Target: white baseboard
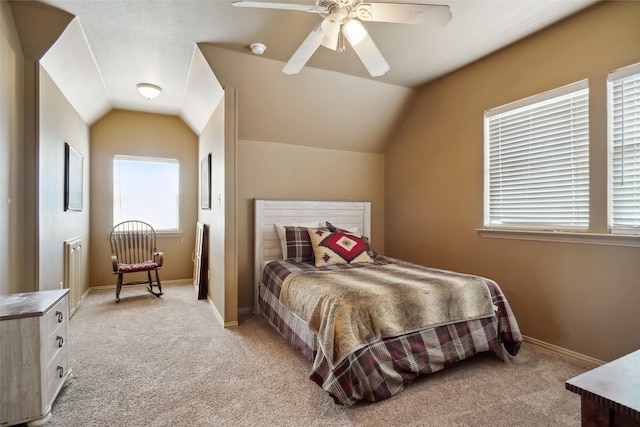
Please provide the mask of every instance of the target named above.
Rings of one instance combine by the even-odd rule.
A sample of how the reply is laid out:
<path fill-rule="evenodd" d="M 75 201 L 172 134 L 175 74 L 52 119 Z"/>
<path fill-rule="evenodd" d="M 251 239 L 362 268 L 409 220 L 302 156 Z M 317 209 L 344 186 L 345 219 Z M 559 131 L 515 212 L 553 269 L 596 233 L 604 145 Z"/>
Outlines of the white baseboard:
<path fill-rule="evenodd" d="M 217 308 L 209 296 L 207 296 L 207 301 L 209 304 L 216 318 L 223 327 L 226 328 L 236 327 L 239 326 L 238 321 L 228 322 L 225 323 L 223 317 L 219 312 Z"/>
<path fill-rule="evenodd" d="M 593 368 L 605 364 L 607 362 L 584 355 L 540 340 L 523 335 L 523 339 L 524 341 L 550 351 L 567 359 L 588 365 Z"/>
<path fill-rule="evenodd" d="M 91 291 L 91 288 L 90 288 L 86 290 L 79 300 L 77 305 L 71 310 L 70 314 L 70 318 L 77 312 L 81 305 L 87 297 Z"/>
<path fill-rule="evenodd" d="M 164 286 L 192 284 L 194 279 L 177 279 L 175 280 L 162 280 L 160 285 Z M 117 285 L 113 284 L 114 285 L 93 286 L 88 289 L 88 292 L 103 291 L 111 290 L 115 291 Z M 147 286 L 146 282 L 141 284 L 131 285 L 127 285 L 127 287 L 145 287 Z"/>

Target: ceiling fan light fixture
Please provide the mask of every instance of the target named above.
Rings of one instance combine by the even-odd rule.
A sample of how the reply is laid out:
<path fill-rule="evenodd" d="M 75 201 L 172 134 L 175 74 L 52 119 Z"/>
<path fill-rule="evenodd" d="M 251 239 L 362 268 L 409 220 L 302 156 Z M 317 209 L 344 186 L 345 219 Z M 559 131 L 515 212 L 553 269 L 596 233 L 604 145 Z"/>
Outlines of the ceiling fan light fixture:
<path fill-rule="evenodd" d="M 327 37 L 332 38 L 336 38 L 340 30 L 341 25 L 340 21 L 331 16 L 329 16 L 322 21 L 321 26 L 322 31 Z"/>
<path fill-rule="evenodd" d="M 329 49 L 334 50 L 338 50 L 339 48 L 339 37 L 337 36 L 333 37 L 329 37 L 325 35 L 322 41 L 321 45 Z"/>
<path fill-rule="evenodd" d="M 358 20 L 350 19 L 343 26 L 343 33 L 350 43 L 352 45 L 357 45 L 363 41 L 368 34 L 366 30 L 362 24 Z"/>
<path fill-rule="evenodd" d="M 153 84 L 147 83 L 140 83 L 136 85 L 136 86 L 141 95 L 149 100 L 153 99 L 159 95 L 162 91 L 161 87 Z"/>

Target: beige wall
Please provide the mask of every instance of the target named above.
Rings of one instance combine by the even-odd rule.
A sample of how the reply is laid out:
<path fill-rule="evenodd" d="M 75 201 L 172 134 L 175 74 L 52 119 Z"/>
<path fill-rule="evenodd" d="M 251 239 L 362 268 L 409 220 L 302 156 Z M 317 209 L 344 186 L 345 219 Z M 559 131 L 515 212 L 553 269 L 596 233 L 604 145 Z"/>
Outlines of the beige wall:
<path fill-rule="evenodd" d="M 238 108 L 238 138 L 244 140 L 271 141 L 288 144 L 349 151 L 383 153 L 386 141 L 412 94 L 412 89 L 335 72 L 306 67 L 298 74 L 288 75 L 282 72 L 283 62 L 251 54 L 247 48 L 243 54 L 203 42 L 199 47 L 223 88 L 237 88 Z"/>
<path fill-rule="evenodd" d="M 19 176 L 16 181 L 19 188 L 20 207 L 14 213 L 19 216 L 19 227 L 12 230 L 19 237 L 21 248 L 12 247 L 13 255 L 21 258 L 16 265 L 20 265 L 21 272 L 20 287 L 22 291 L 36 291 L 43 282 L 40 277 L 40 238 L 39 234 L 40 220 L 39 208 L 41 193 L 39 188 L 40 148 L 40 123 L 41 116 L 40 101 L 40 66 L 39 61 L 56 40 L 73 17 L 66 12 L 38 2 L 10 2 L 10 7 L 24 57 L 22 75 L 16 89 L 22 89 L 22 135 L 16 146 L 23 160 L 12 165 L 13 170 L 18 172 Z M 6 0 L 2 0 L 3 6 L 6 6 Z M 51 212 L 44 212 L 45 217 Z M 50 114 L 57 115 L 56 111 Z M 9 32 L 12 30 L 9 24 Z"/>
<path fill-rule="evenodd" d="M 253 307 L 254 211 L 253 204 L 254 198 L 267 199 L 355 200 L 372 201 L 372 244 L 376 251 L 384 254 L 384 217 L 384 179 L 385 173 L 384 156 L 380 154 L 353 152 L 315 148 L 268 142 L 241 140 L 238 143 L 238 267 L 239 307 L 246 310 Z"/>
<path fill-rule="evenodd" d="M 221 323 L 226 326 L 237 326 L 238 318 L 236 270 L 235 260 L 236 256 L 234 248 L 228 248 L 229 241 L 235 239 L 235 196 L 235 181 L 233 177 L 235 160 L 235 134 L 226 130 L 228 123 L 235 124 L 235 117 L 233 109 L 229 110 L 229 105 L 236 101 L 232 90 L 227 92 L 209 120 L 199 138 L 199 160 L 203 159 L 210 153 L 212 157 L 211 182 L 211 209 L 199 209 L 198 219 L 209 226 L 209 251 L 208 255 L 209 267 L 208 295 L 214 306 Z"/>
<path fill-rule="evenodd" d="M 0 170 L 0 198 L 2 205 L 0 209 L 0 260 L 0 271 L 5 272 L 0 280 L 0 293 L 25 292 L 60 288 L 63 278 L 63 240 L 76 235 L 88 239 L 88 210 L 80 213 L 71 222 L 63 209 L 64 141 L 72 142 L 84 155 L 88 147 L 88 131 L 86 126 L 38 63 L 37 60 L 64 26 L 67 18 L 42 21 L 42 32 L 32 33 L 26 8 L 37 16 L 41 9 L 30 4 L 20 3 L 12 8 L 5 0 L 0 5 L 2 28 L 0 51 L 1 88 L 0 99 L 0 158 L 4 165 Z M 88 185 L 88 173 L 84 179 Z"/>
<path fill-rule="evenodd" d="M 493 239 L 479 236 L 477 231 L 483 224 L 483 112 L 488 109 L 588 77 L 590 85 L 591 197 L 593 230 L 601 232 L 606 225 L 606 72 L 640 61 L 640 2 L 605 2 L 493 55 L 421 88 L 414 104 L 399 129 L 386 156 L 385 246 L 389 255 L 428 265 L 488 276 L 498 282 L 508 297 L 525 335 L 602 360 L 610 360 L 640 348 L 638 314 L 640 310 L 640 249 L 631 247 Z"/>
<path fill-rule="evenodd" d="M 0 1 L 0 272 L 0 294 L 5 294 L 35 290 L 36 283 L 25 283 L 23 273 L 24 269 L 23 256 L 23 231 L 24 225 L 22 212 L 24 208 L 22 195 L 24 191 L 22 139 L 23 141 L 24 111 L 23 99 L 24 95 L 24 59 L 20 42 L 9 4 L 5 1 Z"/>
<path fill-rule="evenodd" d="M 39 163 L 38 174 L 38 221 L 39 283 L 38 290 L 60 289 L 63 285 L 64 241 L 78 237 L 82 238 L 83 246 L 89 249 L 89 158 L 89 128 L 70 104 L 45 70 L 40 66 L 39 79 L 39 116 L 38 159 Z M 83 211 L 64 211 L 65 141 L 84 157 L 83 172 Z M 89 260 L 86 255 L 82 264 L 82 295 L 88 287 Z M 70 301 L 74 306 L 78 301 Z M 83 252 L 88 256 L 88 250 Z"/>
<path fill-rule="evenodd" d="M 178 159 L 180 166 L 180 218 L 183 234 L 176 237 L 160 236 L 157 242 L 158 250 L 163 251 L 165 260 L 160 277 L 162 281 L 191 279 L 193 266 L 191 258 L 195 243 L 195 232 L 198 204 L 198 164 L 197 160 L 198 148 L 198 138 L 181 119 L 175 116 L 171 116 L 120 110 L 113 110 L 91 126 L 90 132 L 91 163 L 90 205 L 91 215 L 90 222 L 91 286 L 114 285 L 115 281 L 111 268 L 108 234 L 113 226 L 112 207 L 113 158 L 116 154 L 173 158 Z"/>

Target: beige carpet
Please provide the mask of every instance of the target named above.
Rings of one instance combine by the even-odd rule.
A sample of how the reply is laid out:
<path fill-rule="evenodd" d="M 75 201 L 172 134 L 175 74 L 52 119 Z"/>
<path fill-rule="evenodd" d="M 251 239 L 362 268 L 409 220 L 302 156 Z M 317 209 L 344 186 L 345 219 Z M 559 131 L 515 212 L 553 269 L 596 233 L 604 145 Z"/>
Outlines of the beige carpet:
<path fill-rule="evenodd" d="M 579 396 L 564 389 L 564 381 L 588 368 L 564 359 L 526 343 L 512 364 L 504 364 L 492 354 L 480 355 L 441 372 L 420 378 L 395 397 L 375 404 L 361 404 L 348 408 L 336 405 L 328 395 L 308 379 L 309 363 L 260 316 L 249 317 L 237 328 L 224 330 L 217 322 L 209 305 L 198 298 L 192 285 L 165 286 L 165 294 L 160 300 L 140 288 L 123 288 L 120 304 L 114 303 L 114 292 L 92 292 L 71 320 L 69 334 L 69 359 L 74 375 L 54 404 L 51 426 L 398 426 L 580 426 Z"/>

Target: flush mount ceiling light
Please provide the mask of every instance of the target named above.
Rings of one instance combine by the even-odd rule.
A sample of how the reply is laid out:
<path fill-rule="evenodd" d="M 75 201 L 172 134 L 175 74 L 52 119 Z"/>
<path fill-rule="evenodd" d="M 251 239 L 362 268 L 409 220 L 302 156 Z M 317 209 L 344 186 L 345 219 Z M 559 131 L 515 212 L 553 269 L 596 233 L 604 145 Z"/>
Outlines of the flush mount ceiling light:
<path fill-rule="evenodd" d="M 252 43 L 250 46 L 250 48 L 254 54 L 258 55 L 262 55 L 265 51 L 266 50 L 266 46 L 264 44 L 260 43 Z"/>
<path fill-rule="evenodd" d="M 140 83 L 136 85 L 141 95 L 150 100 L 156 97 L 161 93 L 162 89 L 161 87 L 148 83 Z"/>

